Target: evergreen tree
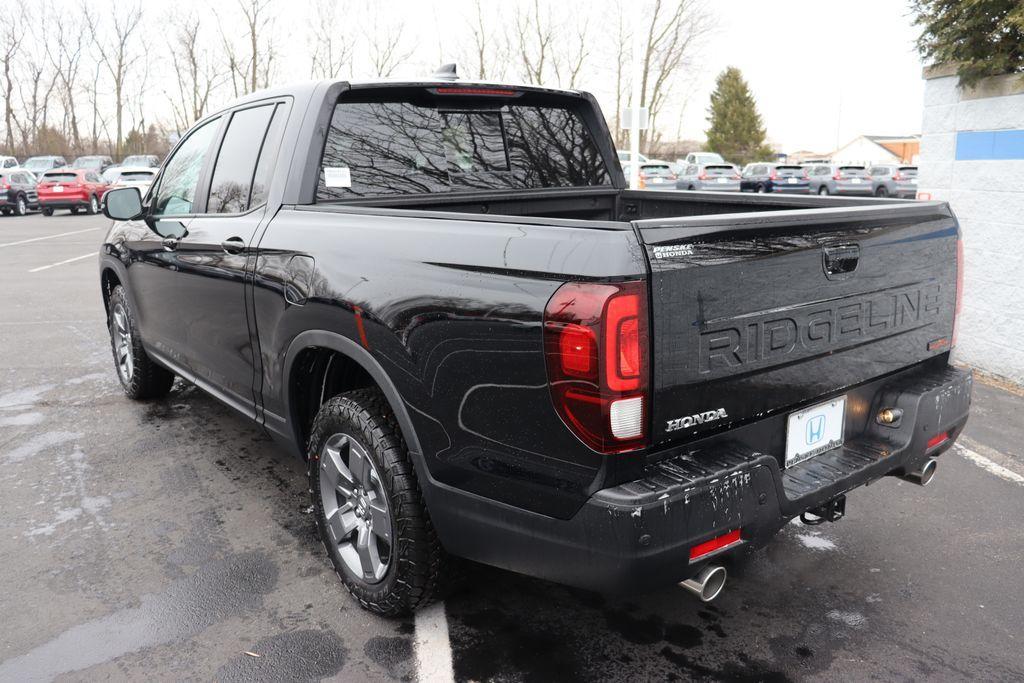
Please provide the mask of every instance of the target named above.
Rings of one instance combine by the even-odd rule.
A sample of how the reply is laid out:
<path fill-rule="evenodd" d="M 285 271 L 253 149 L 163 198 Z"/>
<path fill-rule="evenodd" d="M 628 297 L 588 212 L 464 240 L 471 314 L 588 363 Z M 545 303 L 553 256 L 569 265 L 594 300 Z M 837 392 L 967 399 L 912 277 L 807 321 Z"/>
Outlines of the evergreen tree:
<path fill-rule="evenodd" d="M 719 153 L 728 161 L 741 165 L 754 161 L 771 160 L 775 152 L 766 144 L 766 133 L 753 96 L 739 69 L 729 67 L 717 77 L 715 91 L 711 94 L 708 118 L 710 126 L 706 132 L 707 150 Z"/>
<path fill-rule="evenodd" d="M 918 49 L 922 56 L 938 64 L 949 63 L 956 64 L 961 83 L 970 85 L 987 76 L 1024 71 L 1024 3 L 1020 0 L 914 0 L 912 7 L 917 16 L 915 23 L 923 28 L 917 43 Z"/>

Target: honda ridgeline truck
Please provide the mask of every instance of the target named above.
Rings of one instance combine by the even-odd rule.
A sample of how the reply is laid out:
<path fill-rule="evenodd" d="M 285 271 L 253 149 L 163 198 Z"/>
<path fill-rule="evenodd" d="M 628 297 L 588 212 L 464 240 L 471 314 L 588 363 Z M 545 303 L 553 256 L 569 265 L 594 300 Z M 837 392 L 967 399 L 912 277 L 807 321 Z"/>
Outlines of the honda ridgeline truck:
<path fill-rule="evenodd" d="M 890 474 L 925 484 L 967 422 L 972 375 L 949 364 L 961 291 L 958 221 L 944 202 L 628 190 L 606 123 L 593 97 L 585 93 L 433 78 L 422 82 L 328 82 L 256 93 L 198 122 L 170 153 L 145 198 L 132 187 L 109 192 L 104 211 L 115 220 L 100 254 L 101 281 L 117 374 L 130 399 L 165 396 L 177 375 L 237 409 L 305 462 L 319 534 L 342 581 L 364 607 L 383 614 L 406 613 L 429 602 L 453 576 L 456 557 L 598 591 L 636 590 L 680 582 L 707 600 L 722 588 L 722 557 L 763 546 L 795 516 L 812 523 L 840 519 L 849 491 Z"/>

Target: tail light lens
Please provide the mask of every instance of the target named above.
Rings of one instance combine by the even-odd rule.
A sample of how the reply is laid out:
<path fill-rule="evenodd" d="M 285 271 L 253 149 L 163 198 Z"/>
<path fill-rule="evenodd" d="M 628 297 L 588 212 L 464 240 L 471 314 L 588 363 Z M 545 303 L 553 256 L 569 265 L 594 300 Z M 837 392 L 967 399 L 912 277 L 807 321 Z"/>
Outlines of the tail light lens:
<path fill-rule="evenodd" d="M 956 277 L 956 288 L 954 317 L 951 348 L 956 346 L 958 336 L 959 320 L 961 312 L 964 286 L 964 253 L 962 236 L 958 234 L 957 240 L 956 265 L 957 270 Z"/>
<path fill-rule="evenodd" d="M 776 170 L 772 169 L 769 175 L 769 179 L 774 180 L 778 178 Z"/>
<path fill-rule="evenodd" d="M 708 176 L 706 172 L 702 172 L 698 175 L 698 179 L 703 181 L 708 179 Z"/>
<path fill-rule="evenodd" d="M 565 424 L 578 438 L 595 451 L 607 454 L 631 451 L 645 446 L 647 438 L 648 388 L 648 321 L 646 284 L 642 281 L 612 284 L 566 283 L 557 290 L 548 303 L 544 316 L 544 342 L 549 384 L 554 407 Z"/>
<path fill-rule="evenodd" d="M 833 176 L 834 181 L 835 180 L 840 180 L 842 179 L 842 175 L 841 171 L 837 171 Z"/>

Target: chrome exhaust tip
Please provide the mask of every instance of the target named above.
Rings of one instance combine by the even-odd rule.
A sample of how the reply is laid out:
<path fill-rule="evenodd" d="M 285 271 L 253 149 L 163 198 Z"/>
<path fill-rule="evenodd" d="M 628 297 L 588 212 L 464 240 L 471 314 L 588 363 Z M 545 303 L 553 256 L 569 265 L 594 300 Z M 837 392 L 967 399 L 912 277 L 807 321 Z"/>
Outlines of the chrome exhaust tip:
<path fill-rule="evenodd" d="M 930 458 L 917 470 L 909 472 L 900 477 L 905 480 L 921 486 L 926 486 L 931 482 L 935 475 L 937 468 L 937 460 Z"/>
<path fill-rule="evenodd" d="M 727 576 L 727 572 L 724 567 L 715 565 L 708 565 L 695 576 L 679 583 L 679 585 L 690 592 L 704 602 L 709 602 L 717 597 L 724 587 Z"/>

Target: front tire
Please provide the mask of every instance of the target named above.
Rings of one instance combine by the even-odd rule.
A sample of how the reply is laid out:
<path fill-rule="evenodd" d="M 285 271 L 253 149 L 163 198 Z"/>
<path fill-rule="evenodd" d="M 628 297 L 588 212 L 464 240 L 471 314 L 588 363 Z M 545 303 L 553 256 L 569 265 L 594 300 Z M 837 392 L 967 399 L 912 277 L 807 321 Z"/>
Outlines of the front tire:
<path fill-rule="evenodd" d="M 766 186 L 763 184 L 758 184 L 756 188 L 756 192 L 759 193 L 766 193 Z"/>
<path fill-rule="evenodd" d="M 116 370 L 124 392 L 129 399 L 142 400 L 162 397 L 169 393 L 175 378 L 174 374 L 160 366 L 150 359 L 143 348 L 133 312 L 124 288 L 118 284 L 112 291 L 109 302 L 108 326 Z"/>
<path fill-rule="evenodd" d="M 43 215 L 48 217 L 52 216 L 54 212 L 53 208 L 44 207 L 41 211 Z"/>
<path fill-rule="evenodd" d="M 95 195 L 90 197 L 89 203 L 87 209 L 87 213 L 90 215 L 96 215 L 99 211 L 99 202 Z"/>
<path fill-rule="evenodd" d="M 452 560 L 441 547 L 427 511 L 411 459 L 396 420 L 383 395 L 377 389 L 361 389 L 336 396 L 323 404 L 315 419 L 308 454 L 308 478 L 317 526 L 324 546 L 341 581 L 364 609 L 386 616 L 406 615 L 428 604 L 440 595 L 453 570 Z"/>
<path fill-rule="evenodd" d="M 17 199 L 17 200 L 14 212 L 16 216 L 25 216 L 28 212 L 28 208 L 26 198 L 21 194 Z"/>

